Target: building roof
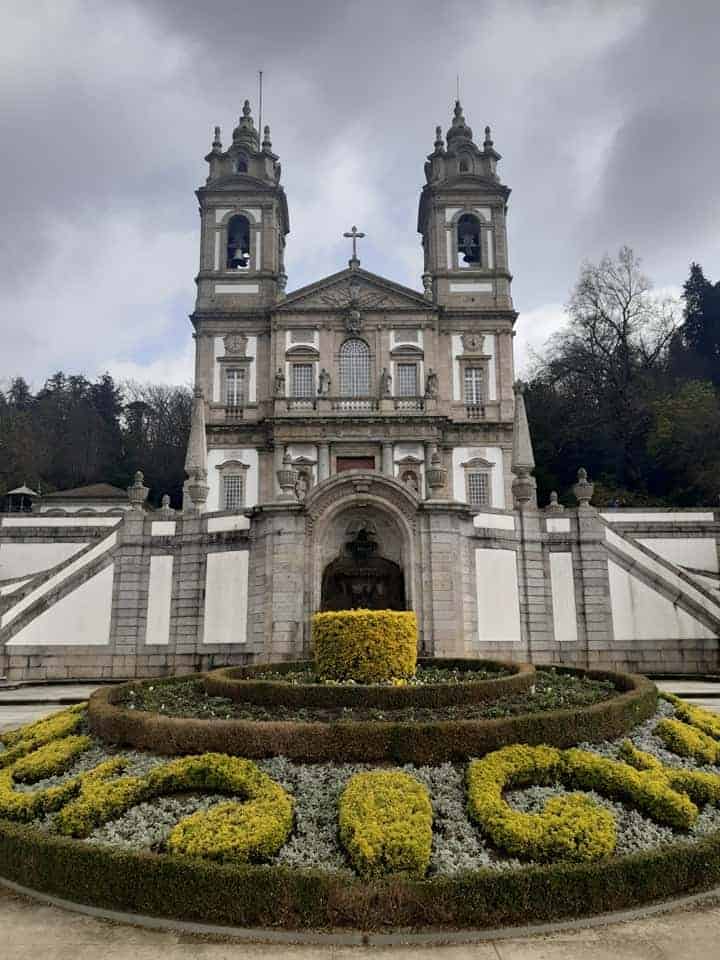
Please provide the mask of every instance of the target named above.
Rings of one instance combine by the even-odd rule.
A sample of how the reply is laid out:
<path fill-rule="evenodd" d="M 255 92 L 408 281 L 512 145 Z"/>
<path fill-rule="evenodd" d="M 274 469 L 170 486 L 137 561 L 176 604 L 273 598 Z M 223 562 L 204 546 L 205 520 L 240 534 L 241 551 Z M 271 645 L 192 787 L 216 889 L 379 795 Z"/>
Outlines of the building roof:
<path fill-rule="evenodd" d="M 106 483 L 96 483 L 65 490 L 57 491 L 43 496 L 43 500 L 54 499 L 78 499 L 127 500 L 127 492 L 122 489 Z"/>
<path fill-rule="evenodd" d="M 6 496 L 15 495 L 22 495 L 32 497 L 39 497 L 39 494 L 35 491 L 23 484 L 23 485 L 7 492 Z"/>

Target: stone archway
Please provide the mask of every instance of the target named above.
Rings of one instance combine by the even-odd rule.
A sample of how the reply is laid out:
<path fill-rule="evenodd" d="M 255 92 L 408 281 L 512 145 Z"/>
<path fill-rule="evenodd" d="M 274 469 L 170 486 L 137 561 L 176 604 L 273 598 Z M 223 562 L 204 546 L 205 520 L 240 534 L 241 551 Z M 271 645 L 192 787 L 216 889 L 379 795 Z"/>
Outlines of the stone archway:
<path fill-rule="evenodd" d="M 375 472 L 348 471 L 332 477 L 313 488 L 305 501 L 306 517 L 306 584 L 305 607 L 309 613 L 321 610 L 328 599 L 328 590 L 336 592 L 335 602 L 360 607 L 359 597 L 364 593 L 371 606 L 415 610 L 422 631 L 422 588 L 416 527 L 416 517 L 420 501 L 414 493 L 394 479 Z M 370 552 L 373 559 L 356 565 L 348 546 L 364 529 L 375 546 Z M 309 621 L 305 638 L 309 644 Z M 381 594 L 389 601 L 383 604 Z"/>
<path fill-rule="evenodd" d="M 406 610 L 405 582 L 402 566 L 398 563 L 379 555 L 375 526 L 371 521 L 366 523 L 352 523 L 347 532 L 349 537 L 342 553 L 325 567 L 322 578 L 321 603 L 322 610 L 365 609 L 383 609 Z"/>

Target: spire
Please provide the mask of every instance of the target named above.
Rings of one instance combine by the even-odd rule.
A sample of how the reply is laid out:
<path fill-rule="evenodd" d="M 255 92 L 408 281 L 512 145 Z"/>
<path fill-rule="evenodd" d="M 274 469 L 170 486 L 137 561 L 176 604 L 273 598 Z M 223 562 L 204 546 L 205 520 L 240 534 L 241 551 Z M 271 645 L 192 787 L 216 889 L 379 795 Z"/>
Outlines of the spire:
<path fill-rule="evenodd" d="M 493 141 L 491 137 L 491 129 L 488 124 L 485 128 L 485 138 L 483 144 L 483 148 L 487 150 L 493 147 Z"/>
<path fill-rule="evenodd" d="M 436 153 L 442 153 L 444 149 L 444 141 L 442 135 L 442 127 L 438 124 L 435 129 L 435 135 L 434 148 Z"/>
<path fill-rule="evenodd" d="M 270 136 L 270 129 L 269 125 L 265 125 L 263 130 L 264 135 L 262 143 L 262 150 L 265 152 L 271 152 L 272 148 L 272 144 Z"/>
<path fill-rule="evenodd" d="M 190 432 L 185 463 L 185 471 L 188 477 L 187 487 L 194 509 L 198 512 L 202 512 L 209 490 L 207 483 L 207 456 L 205 422 L 205 403 L 202 389 L 196 386 L 192 403 Z"/>
<path fill-rule="evenodd" d="M 516 506 L 520 509 L 527 507 L 536 508 L 536 484 L 530 473 L 534 469 L 535 463 L 524 399 L 524 393 L 527 386 L 518 379 L 513 386 L 515 398 L 515 409 L 513 433 L 513 442 L 511 470 L 515 477 L 512 484 L 512 491 Z"/>
<path fill-rule="evenodd" d="M 459 99 L 455 101 L 454 114 L 451 126 L 446 135 L 448 145 L 453 141 L 460 139 L 464 139 L 472 141 L 473 135 L 472 129 L 467 125 L 464 117 L 462 108 Z"/>
<path fill-rule="evenodd" d="M 258 152 L 259 137 L 253 123 L 249 101 L 245 99 L 242 111 L 242 115 L 239 119 L 238 125 L 233 132 L 233 143 L 255 152 Z"/>

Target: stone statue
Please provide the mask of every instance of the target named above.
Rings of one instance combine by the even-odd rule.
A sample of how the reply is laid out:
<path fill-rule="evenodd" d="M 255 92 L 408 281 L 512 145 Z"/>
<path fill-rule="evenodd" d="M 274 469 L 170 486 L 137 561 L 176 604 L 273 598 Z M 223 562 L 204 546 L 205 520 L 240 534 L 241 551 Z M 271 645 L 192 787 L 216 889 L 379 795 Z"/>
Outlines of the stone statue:
<path fill-rule="evenodd" d="M 295 487 L 296 498 L 302 502 L 308 494 L 310 486 L 308 477 L 305 472 L 300 472 Z"/>
<path fill-rule="evenodd" d="M 392 378 L 386 368 L 382 368 L 380 376 L 380 394 L 381 398 L 387 398 L 392 396 Z"/>
<path fill-rule="evenodd" d="M 422 276 L 422 279 L 424 291 L 424 296 L 429 299 L 432 299 L 433 291 L 433 284 L 432 275 L 428 273 L 424 273 Z"/>
<path fill-rule="evenodd" d="M 278 367 L 278 369 L 274 379 L 274 397 L 285 397 L 285 376 L 281 367 Z"/>
<path fill-rule="evenodd" d="M 331 387 L 331 377 L 326 368 L 322 368 L 319 375 L 318 390 L 318 396 L 329 396 Z"/>
<path fill-rule="evenodd" d="M 433 399 L 437 398 L 438 392 L 438 378 L 433 368 L 429 368 L 426 379 L 425 397 L 429 399 Z"/>

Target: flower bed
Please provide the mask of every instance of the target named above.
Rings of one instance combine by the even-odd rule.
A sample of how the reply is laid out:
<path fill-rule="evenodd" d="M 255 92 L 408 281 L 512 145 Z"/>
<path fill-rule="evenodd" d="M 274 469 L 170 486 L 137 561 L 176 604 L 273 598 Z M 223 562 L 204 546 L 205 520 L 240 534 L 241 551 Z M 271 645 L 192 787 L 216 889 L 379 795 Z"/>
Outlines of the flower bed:
<path fill-rule="evenodd" d="M 359 706 L 393 710 L 409 706 L 439 707 L 464 703 L 481 703 L 492 702 L 530 690 L 535 681 L 535 669 L 532 665 L 489 660 L 420 660 L 416 681 L 397 686 L 374 684 L 354 684 L 350 685 L 284 681 L 283 674 L 293 677 L 314 678 L 313 664 L 309 661 L 281 663 L 272 668 L 277 675 L 276 679 L 263 679 L 262 674 L 268 671 L 268 665 L 222 668 L 208 673 L 204 678 L 204 685 L 208 695 L 228 698 L 236 702 L 252 703 L 274 706 L 341 708 Z M 423 682 L 424 672 L 433 677 L 444 674 L 451 678 L 444 682 Z"/>
<path fill-rule="evenodd" d="M 89 740 L 83 713 L 65 711 L 38 737 L 9 735 L 5 741 L 0 838 L 0 875 L 28 887 L 105 908 L 221 924 L 292 927 L 494 927 L 597 913 L 703 889 L 720 882 L 720 766 L 699 765 L 694 757 L 671 753 L 662 737 L 663 724 L 690 716 L 682 703 L 662 700 L 655 715 L 630 730 L 629 737 L 566 750 L 513 745 L 466 765 L 379 771 L 344 765 L 301 767 L 281 758 L 258 762 L 211 754 L 168 761 L 139 754 L 118 753 L 94 741 L 80 754 L 80 737 Z M 162 800 L 165 828 L 150 842 L 141 824 Z M 714 731 L 715 717 L 694 707 L 689 727 Z M 17 744 L 47 741 L 10 760 Z M 268 826 L 267 842 L 249 845 Z M 298 844 L 306 850 L 306 860 L 297 857 Z M 8 794 L 27 800 L 8 804 Z"/>
<path fill-rule="evenodd" d="M 384 721 L 317 722 L 180 719 L 131 709 L 121 703 L 134 683 L 97 691 L 90 698 L 89 719 L 93 732 L 105 741 L 169 755 L 221 752 L 253 759 L 280 755 L 303 762 L 371 762 L 390 761 L 423 764 L 469 759 L 516 742 L 567 747 L 584 740 L 614 739 L 654 712 L 657 694 L 654 685 L 643 677 L 597 671 L 567 671 L 612 681 L 620 692 L 616 696 L 590 706 L 486 720 L 443 720 L 423 722 Z"/>

